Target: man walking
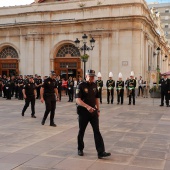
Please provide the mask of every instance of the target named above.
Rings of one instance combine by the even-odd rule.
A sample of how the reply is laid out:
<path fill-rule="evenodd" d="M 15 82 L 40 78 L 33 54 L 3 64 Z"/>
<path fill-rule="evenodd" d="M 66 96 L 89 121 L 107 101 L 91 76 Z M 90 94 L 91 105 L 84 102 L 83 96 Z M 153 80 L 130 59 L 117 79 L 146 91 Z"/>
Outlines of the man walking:
<path fill-rule="evenodd" d="M 105 152 L 104 142 L 99 129 L 99 116 L 100 114 L 97 88 L 96 84 L 94 82 L 95 71 L 93 70 L 88 70 L 88 71 L 86 74 L 86 81 L 85 81 L 78 85 L 78 86 L 76 90 L 76 102 L 78 106 L 77 107 L 77 112 L 79 116 L 79 124 L 78 143 L 78 154 L 79 156 L 83 156 L 84 154 L 83 150 L 84 148 L 84 142 L 83 140 L 85 131 L 89 121 L 93 129 L 95 142 L 97 153 L 98 151 L 98 158 L 100 159 L 112 155 L 109 153 Z"/>
<path fill-rule="evenodd" d="M 23 91 L 22 89 L 24 100 L 25 98 L 25 104 L 22 111 L 21 115 L 24 116 L 24 114 L 26 110 L 29 106 L 30 101 L 31 103 L 31 112 L 32 110 L 31 116 L 32 118 L 36 118 L 35 113 L 35 100 L 36 92 L 34 80 L 32 76 L 31 77 L 30 75 L 29 80 L 23 87 Z"/>
<path fill-rule="evenodd" d="M 55 125 L 54 120 L 56 105 L 56 97 L 58 97 L 57 83 L 55 79 L 56 75 L 54 71 L 51 71 L 50 73 L 50 77 L 49 77 L 46 79 L 45 79 L 40 91 L 41 99 L 42 104 L 45 101 L 46 108 L 43 119 L 42 120 L 41 124 L 44 125 L 49 113 L 51 112 L 50 117 L 50 126 L 56 127 L 56 123 Z"/>

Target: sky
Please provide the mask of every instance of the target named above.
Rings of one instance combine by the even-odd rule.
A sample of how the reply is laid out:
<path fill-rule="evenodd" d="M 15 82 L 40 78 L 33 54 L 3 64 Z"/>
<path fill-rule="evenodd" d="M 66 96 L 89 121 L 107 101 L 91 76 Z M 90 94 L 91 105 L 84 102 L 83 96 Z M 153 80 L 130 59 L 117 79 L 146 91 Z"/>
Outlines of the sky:
<path fill-rule="evenodd" d="M 0 0 L 0 7 L 6 6 L 10 6 L 21 5 L 32 4 L 30 3 L 34 2 L 34 0 Z"/>
<path fill-rule="evenodd" d="M 23 5 L 30 4 L 35 1 L 33 0 L 0 0 L 0 7 L 7 6 Z M 170 4 L 170 0 L 145 0 L 150 3 L 151 2 L 159 2 L 162 3 L 160 2 L 164 3 L 168 3 L 169 2 Z"/>
<path fill-rule="evenodd" d="M 146 0 L 146 2 L 153 2 L 166 3 L 170 3 L 170 0 Z"/>

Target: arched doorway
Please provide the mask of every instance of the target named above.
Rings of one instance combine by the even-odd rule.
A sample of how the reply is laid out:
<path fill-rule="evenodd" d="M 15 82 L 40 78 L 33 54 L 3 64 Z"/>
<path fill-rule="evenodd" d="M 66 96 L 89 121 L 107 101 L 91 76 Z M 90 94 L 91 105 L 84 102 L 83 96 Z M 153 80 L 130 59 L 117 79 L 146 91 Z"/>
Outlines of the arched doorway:
<path fill-rule="evenodd" d="M 80 74 L 82 76 L 81 62 L 80 57 L 80 53 L 78 49 L 72 44 L 64 44 L 64 45 L 60 47 L 60 48 L 57 52 L 54 61 L 54 69 L 57 75 L 61 75 L 62 78 L 64 78 L 68 79 L 69 76 L 76 77 L 77 79 Z"/>
<path fill-rule="evenodd" d="M 19 74 L 18 58 L 18 54 L 16 50 L 12 47 L 9 46 L 5 47 L 0 51 L 0 73 L 1 75 L 5 75 L 10 76 Z"/>

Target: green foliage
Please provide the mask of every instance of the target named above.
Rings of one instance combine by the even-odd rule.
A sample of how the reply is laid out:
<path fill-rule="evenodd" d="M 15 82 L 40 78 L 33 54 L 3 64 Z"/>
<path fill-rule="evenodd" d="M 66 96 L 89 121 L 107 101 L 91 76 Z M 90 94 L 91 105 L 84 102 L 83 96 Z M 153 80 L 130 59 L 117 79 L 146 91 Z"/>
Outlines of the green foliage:
<path fill-rule="evenodd" d="M 82 55 L 80 58 L 83 60 L 88 60 L 89 56 L 88 54 L 84 54 L 86 55 Z"/>
<path fill-rule="evenodd" d="M 157 86 L 153 86 L 149 91 L 149 93 L 157 92 L 161 92 L 161 91 L 160 87 L 156 85 Z"/>

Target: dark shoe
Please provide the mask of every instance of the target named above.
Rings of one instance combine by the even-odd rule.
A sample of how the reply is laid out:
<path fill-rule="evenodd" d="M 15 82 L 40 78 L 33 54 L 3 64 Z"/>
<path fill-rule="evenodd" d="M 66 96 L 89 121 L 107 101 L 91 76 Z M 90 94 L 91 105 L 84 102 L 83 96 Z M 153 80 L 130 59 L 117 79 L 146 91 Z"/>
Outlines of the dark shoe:
<path fill-rule="evenodd" d="M 36 116 L 34 115 L 30 116 L 33 118 L 36 118 Z"/>
<path fill-rule="evenodd" d="M 110 103 L 113 104 L 113 102 Z"/>
<path fill-rule="evenodd" d="M 135 103 L 132 104 L 135 105 Z"/>
<path fill-rule="evenodd" d="M 43 126 L 45 123 L 45 121 L 43 119 L 41 123 Z"/>
<path fill-rule="evenodd" d="M 106 103 L 109 104 L 109 102 Z"/>
<path fill-rule="evenodd" d="M 162 103 L 160 106 L 164 106 Z"/>
<path fill-rule="evenodd" d="M 123 105 L 123 103 L 120 104 Z"/>
<path fill-rule="evenodd" d="M 100 104 L 102 104 L 102 101 L 100 101 Z"/>
<path fill-rule="evenodd" d="M 56 127 L 57 125 L 54 123 L 50 123 L 50 126 Z"/>
<path fill-rule="evenodd" d="M 170 105 L 167 105 L 167 107 L 170 107 Z"/>
<path fill-rule="evenodd" d="M 21 113 L 22 116 L 24 116 L 24 113 Z"/>
<path fill-rule="evenodd" d="M 83 150 L 78 150 L 78 155 L 80 156 L 84 156 Z"/>
<path fill-rule="evenodd" d="M 67 101 L 70 102 L 70 100 Z"/>
<path fill-rule="evenodd" d="M 131 105 L 131 103 L 127 104 L 130 105 Z"/>
<path fill-rule="evenodd" d="M 107 157 L 111 155 L 111 153 L 104 152 L 99 154 L 98 153 L 98 158 L 101 159 L 105 157 Z"/>
<path fill-rule="evenodd" d="M 118 101 L 117 106 L 119 103 Z"/>

